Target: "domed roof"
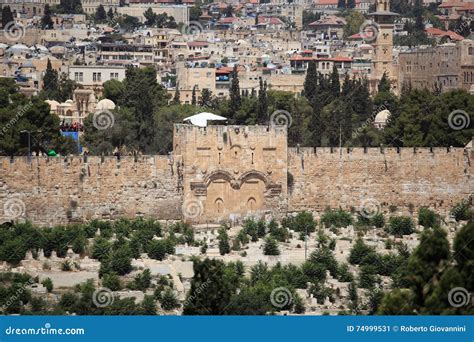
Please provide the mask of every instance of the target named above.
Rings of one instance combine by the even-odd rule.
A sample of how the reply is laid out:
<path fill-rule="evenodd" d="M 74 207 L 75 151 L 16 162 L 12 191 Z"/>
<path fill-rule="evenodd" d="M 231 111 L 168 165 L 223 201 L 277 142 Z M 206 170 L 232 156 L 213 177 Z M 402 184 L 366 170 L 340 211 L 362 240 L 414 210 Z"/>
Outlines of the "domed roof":
<path fill-rule="evenodd" d="M 103 99 L 99 101 L 96 106 L 96 110 L 111 110 L 115 109 L 116 106 L 114 102 L 109 99 Z"/>
<path fill-rule="evenodd" d="M 28 50 L 29 52 L 29 48 L 26 45 L 22 44 L 16 44 L 12 45 L 9 49 L 11 51 L 15 51 Z"/>
<path fill-rule="evenodd" d="M 376 115 L 374 122 L 377 123 L 386 123 L 389 118 L 391 114 L 389 110 L 386 109 L 381 111 Z"/>
<path fill-rule="evenodd" d="M 58 105 L 59 105 L 59 102 L 58 102 L 54 100 L 46 100 L 45 102 L 49 104 L 51 109 L 52 110 L 56 110 Z"/>
<path fill-rule="evenodd" d="M 70 103 L 71 104 L 74 102 L 70 99 L 69 99 L 64 102 L 66 103 Z"/>

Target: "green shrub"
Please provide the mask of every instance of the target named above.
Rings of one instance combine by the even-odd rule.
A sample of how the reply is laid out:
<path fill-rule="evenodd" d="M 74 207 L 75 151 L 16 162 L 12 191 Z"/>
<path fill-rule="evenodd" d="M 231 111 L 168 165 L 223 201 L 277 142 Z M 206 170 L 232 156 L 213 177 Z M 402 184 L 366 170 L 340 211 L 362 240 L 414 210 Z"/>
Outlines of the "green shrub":
<path fill-rule="evenodd" d="M 451 210 L 450 213 L 451 217 L 452 217 L 457 221 L 467 221 L 472 219 L 473 217 L 473 212 L 470 207 L 470 201 L 462 201 L 454 206 Z"/>
<path fill-rule="evenodd" d="M 278 246 L 278 242 L 273 238 L 271 237 L 267 237 L 265 241 L 264 250 L 264 255 L 279 255 L 280 253 Z"/>
<path fill-rule="evenodd" d="M 321 223 L 325 225 L 326 227 L 330 227 L 333 226 L 338 228 L 342 227 L 346 227 L 354 222 L 350 213 L 341 209 L 336 209 L 338 210 L 326 210 L 323 214 L 321 218 Z"/>
<path fill-rule="evenodd" d="M 423 207 L 422 206 L 419 210 L 418 215 L 418 223 L 426 228 L 432 228 L 436 226 L 439 226 L 440 221 L 438 216 L 435 213 L 435 212 L 427 208 Z"/>
<path fill-rule="evenodd" d="M 284 242 L 288 240 L 289 236 L 289 232 L 287 228 L 282 226 L 280 227 L 277 222 L 277 221 L 273 219 L 268 225 L 268 230 L 270 235 L 278 241 L 280 242 Z"/>
<path fill-rule="evenodd" d="M 46 289 L 48 293 L 51 293 L 53 289 L 53 283 L 51 279 L 49 278 L 47 278 L 42 281 L 42 284 Z"/>
<path fill-rule="evenodd" d="M 314 220 L 312 213 L 304 211 L 299 213 L 295 216 L 289 216 L 282 219 L 281 225 L 286 228 L 287 228 L 296 232 L 300 232 L 304 234 L 307 232 L 309 234 L 315 231 L 316 226 L 316 222 Z"/>
<path fill-rule="evenodd" d="M 369 289 L 373 288 L 375 284 L 378 280 L 378 278 L 376 274 L 376 270 L 375 266 L 369 265 L 364 265 L 360 267 L 359 278 L 359 286 L 362 288 Z"/>
<path fill-rule="evenodd" d="M 347 263 L 343 263 L 339 265 L 338 270 L 337 279 L 341 282 L 349 282 L 353 281 L 353 274 L 350 272 L 349 267 Z"/>
<path fill-rule="evenodd" d="M 121 289 L 121 285 L 120 280 L 117 274 L 113 272 L 103 275 L 102 282 L 103 287 L 107 288 L 113 291 L 117 291 Z"/>
<path fill-rule="evenodd" d="M 377 213 L 371 218 L 371 224 L 376 227 L 379 228 L 383 228 L 385 224 L 385 219 L 383 213 L 379 213 L 381 212 Z"/>
<path fill-rule="evenodd" d="M 244 223 L 243 229 L 245 233 L 246 234 L 250 236 L 252 241 L 254 242 L 258 241 L 258 227 L 257 222 L 256 222 L 252 219 L 246 219 Z"/>
<path fill-rule="evenodd" d="M 153 259 L 160 260 L 160 261 L 164 259 L 167 253 L 167 243 L 165 239 L 161 239 L 163 240 L 151 240 L 147 245 L 147 246 L 146 250 L 149 257 Z"/>
<path fill-rule="evenodd" d="M 180 303 L 175 294 L 170 288 L 168 288 L 163 292 L 162 291 L 161 296 L 160 303 L 162 308 L 167 311 L 178 308 L 180 307 Z"/>
<path fill-rule="evenodd" d="M 410 217 L 398 216 L 394 216 L 396 217 L 391 217 L 389 221 L 389 232 L 394 235 L 409 235 L 413 233 L 414 231 L 414 225 L 413 221 Z"/>
<path fill-rule="evenodd" d="M 96 237 L 94 240 L 92 248 L 92 252 L 91 254 L 92 258 L 96 259 L 100 261 L 105 260 L 109 255 L 111 251 L 112 244 L 106 239 L 102 237 Z"/>
<path fill-rule="evenodd" d="M 373 253 L 375 252 L 374 248 L 371 247 L 365 244 L 363 240 L 359 238 L 356 241 L 350 252 L 349 259 L 348 259 L 351 264 L 360 264 L 365 256 L 367 256 L 367 254 Z"/>
<path fill-rule="evenodd" d="M 229 238 L 227 232 L 225 228 L 221 228 L 219 231 L 218 235 L 219 245 L 219 251 L 221 255 L 224 255 L 230 253 L 230 247 Z"/>
<path fill-rule="evenodd" d="M 128 273 L 132 270 L 131 259 L 131 253 L 130 249 L 126 246 L 122 246 L 122 248 L 116 249 L 111 255 L 107 261 L 107 265 L 110 270 L 120 275 L 124 275 Z"/>

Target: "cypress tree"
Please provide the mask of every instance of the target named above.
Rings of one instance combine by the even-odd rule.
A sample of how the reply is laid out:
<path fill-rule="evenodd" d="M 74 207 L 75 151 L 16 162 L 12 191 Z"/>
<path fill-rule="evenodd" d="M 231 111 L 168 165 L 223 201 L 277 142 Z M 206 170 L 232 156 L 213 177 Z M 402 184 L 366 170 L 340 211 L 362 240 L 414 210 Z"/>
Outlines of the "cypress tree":
<path fill-rule="evenodd" d="M 179 86 L 179 82 L 176 83 L 176 88 L 172 102 L 172 104 L 177 105 L 181 104 L 180 103 L 180 95 Z M 194 88 L 193 89 L 194 91 Z"/>
<path fill-rule="evenodd" d="M 234 65 L 233 72 L 232 70 L 231 77 L 230 97 L 229 110 L 230 114 L 229 117 L 234 118 L 236 117 L 236 113 L 237 113 L 241 106 L 241 99 L 239 82 L 237 65 Z"/>
<path fill-rule="evenodd" d="M 267 83 L 260 79 L 260 88 L 258 96 L 257 113 L 257 123 L 260 124 L 264 123 L 266 121 L 268 112 L 268 108 L 267 87 Z"/>
<path fill-rule="evenodd" d="M 196 94 L 196 86 L 197 85 L 193 86 L 192 91 L 192 98 L 191 103 L 194 107 L 197 103 Z"/>
<path fill-rule="evenodd" d="M 58 75 L 57 71 L 53 69 L 50 61 L 48 58 L 47 66 L 44 77 L 43 78 L 43 90 L 48 94 L 48 98 L 52 94 L 56 92 L 58 88 Z"/>
<path fill-rule="evenodd" d="M 313 61 L 311 61 L 308 66 L 308 67 L 304 83 L 304 95 L 310 102 L 315 97 L 317 93 L 318 83 L 318 77 L 316 67 L 316 63 Z"/>
<path fill-rule="evenodd" d="M 11 11 L 10 6 L 4 6 L 6 7 L 2 7 L 2 28 L 5 28 L 6 25 L 11 22 L 15 22 L 14 21 L 13 15 Z"/>
<path fill-rule="evenodd" d="M 54 25 L 54 24 L 51 18 L 51 12 L 50 8 L 48 4 L 46 4 L 44 10 L 44 15 L 41 20 L 41 25 L 42 29 L 52 29 Z"/>
<path fill-rule="evenodd" d="M 334 97 L 338 97 L 340 93 L 340 89 L 339 74 L 337 69 L 335 65 L 334 64 L 333 69 L 330 78 L 330 91 L 332 96 Z"/>

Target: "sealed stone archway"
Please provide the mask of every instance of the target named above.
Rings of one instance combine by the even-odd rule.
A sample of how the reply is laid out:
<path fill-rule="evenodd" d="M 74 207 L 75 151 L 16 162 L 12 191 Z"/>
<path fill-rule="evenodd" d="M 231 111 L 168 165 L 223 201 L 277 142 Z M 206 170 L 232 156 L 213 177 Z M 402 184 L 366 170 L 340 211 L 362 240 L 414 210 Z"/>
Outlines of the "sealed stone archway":
<path fill-rule="evenodd" d="M 210 126 L 203 128 L 190 125 L 175 125 L 174 134 L 175 160 L 180 166 L 181 181 L 179 185 L 183 190 L 184 203 L 197 203 L 202 212 L 197 216 L 183 218 L 193 222 L 212 222 L 242 218 L 254 214 L 268 212 L 279 212 L 275 210 L 286 204 L 287 152 L 286 126 L 273 127 L 259 126 Z"/>

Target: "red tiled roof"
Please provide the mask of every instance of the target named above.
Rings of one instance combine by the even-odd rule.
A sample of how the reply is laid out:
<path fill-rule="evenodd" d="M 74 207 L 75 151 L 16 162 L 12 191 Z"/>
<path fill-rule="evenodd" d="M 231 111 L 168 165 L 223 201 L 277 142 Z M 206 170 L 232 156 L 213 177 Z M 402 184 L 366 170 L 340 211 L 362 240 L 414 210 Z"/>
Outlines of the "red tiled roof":
<path fill-rule="evenodd" d="M 208 46 L 209 44 L 208 42 L 200 41 L 191 41 L 187 43 L 189 47 L 190 46 Z"/>
<path fill-rule="evenodd" d="M 446 32 L 442 30 L 437 28 L 432 27 L 430 28 L 426 28 L 425 31 L 427 34 L 432 35 L 438 35 L 443 36 Z"/>
<path fill-rule="evenodd" d="M 283 23 L 279 18 L 271 17 L 263 17 L 259 16 L 258 19 L 258 24 L 263 24 L 278 25 L 282 25 Z"/>
<path fill-rule="evenodd" d="M 462 6 L 462 7 L 456 10 L 460 11 L 463 11 L 474 10 L 474 3 L 470 2 L 472 3 L 467 3 Z"/>
<path fill-rule="evenodd" d="M 351 62 L 353 61 L 352 58 L 348 57 L 341 56 L 335 57 L 323 58 L 307 57 L 303 57 L 299 55 L 296 56 L 291 58 L 290 57 L 290 61 L 323 61 L 342 62 Z"/>
<path fill-rule="evenodd" d="M 365 31 L 363 36 L 361 33 L 357 33 L 352 35 L 346 38 L 349 39 L 358 39 L 371 38 L 373 34 L 373 31 L 369 30 Z"/>
<path fill-rule="evenodd" d="M 452 31 L 445 31 L 435 28 L 429 28 L 425 29 L 425 31 L 428 35 L 440 37 L 448 36 L 451 40 L 455 40 L 460 41 L 464 39 L 464 37 L 463 37 L 457 33 Z"/>
<path fill-rule="evenodd" d="M 463 6 L 463 2 L 459 2 L 449 1 L 450 2 L 445 2 L 439 5 L 438 8 L 446 8 L 457 7 L 461 7 Z"/>
<path fill-rule="evenodd" d="M 464 40 L 464 37 L 455 32 L 454 32 L 450 30 L 446 31 L 446 33 L 452 41 L 453 40 L 457 40 L 459 41 Z"/>
<path fill-rule="evenodd" d="M 238 20 L 238 18 L 236 17 L 224 17 L 219 20 L 219 23 L 227 24 L 231 24 Z"/>

